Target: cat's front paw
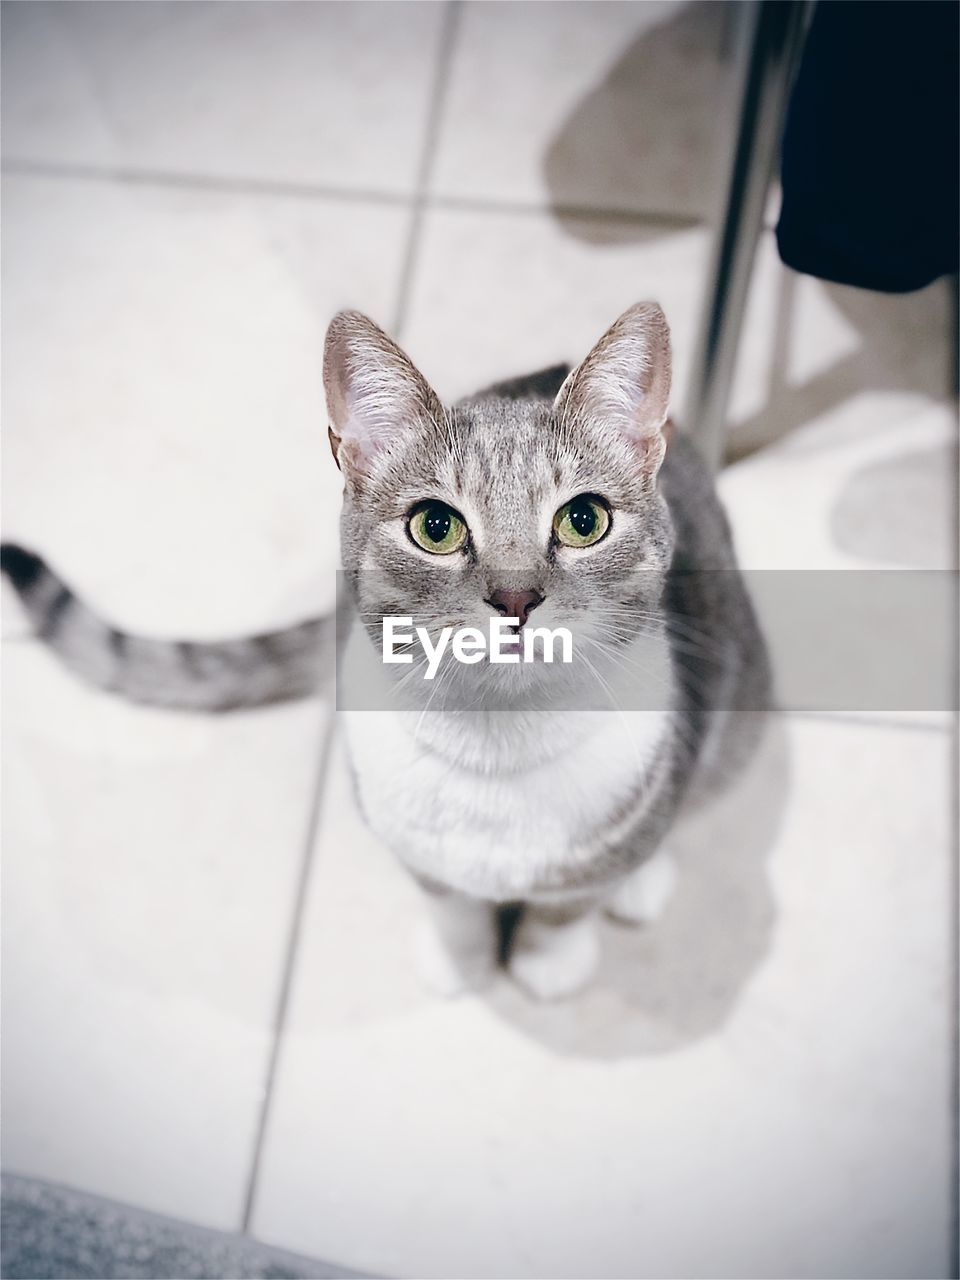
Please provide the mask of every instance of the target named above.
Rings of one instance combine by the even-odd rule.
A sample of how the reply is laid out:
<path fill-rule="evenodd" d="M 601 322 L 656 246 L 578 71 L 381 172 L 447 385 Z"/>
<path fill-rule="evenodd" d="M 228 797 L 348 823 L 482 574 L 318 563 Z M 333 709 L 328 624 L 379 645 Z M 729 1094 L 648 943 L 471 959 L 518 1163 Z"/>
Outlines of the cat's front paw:
<path fill-rule="evenodd" d="M 661 849 L 623 881 L 608 900 L 605 909 L 608 915 L 620 922 L 635 925 L 651 924 L 660 917 L 674 891 L 678 877 L 677 863 L 670 854 Z"/>
<path fill-rule="evenodd" d="M 470 951 L 459 954 L 450 949 L 440 936 L 430 920 L 423 920 L 418 926 L 415 938 L 415 955 L 417 971 L 423 985 L 433 994 L 449 998 L 480 989 L 489 983 L 495 971 L 494 957 L 486 951 Z"/>
<path fill-rule="evenodd" d="M 508 965 L 510 974 L 528 993 L 541 1000 L 553 1000 L 571 996 L 582 990 L 594 976 L 599 960 L 599 942 L 596 923 L 592 916 L 562 925 L 546 926 L 538 923 L 521 922 Z"/>

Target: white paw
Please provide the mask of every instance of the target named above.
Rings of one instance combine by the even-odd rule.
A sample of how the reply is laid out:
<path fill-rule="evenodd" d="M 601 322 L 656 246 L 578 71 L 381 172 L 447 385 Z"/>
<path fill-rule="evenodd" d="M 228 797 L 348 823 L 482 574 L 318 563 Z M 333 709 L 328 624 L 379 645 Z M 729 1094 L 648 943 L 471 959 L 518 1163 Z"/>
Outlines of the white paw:
<path fill-rule="evenodd" d="M 525 931 L 522 922 L 508 965 L 511 975 L 529 993 L 540 1000 L 553 1000 L 573 995 L 583 989 L 594 975 L 599 959 L 599 943 L 595 920 L 591 917 L 569 925 L 547 928 L 539 924 L 533 929 Z"/>
<path fill-rule="evenodd" d="M 418 973 L 424 986 L 434 994 L 449 998 L 483 987 L 492 977 L 495 966 L 493 956 L 484 951 L 456 955 L 447 947 L 430 920 L 422 920 L 418 926 L 415 938 L 415 954 Z"/>
<path fill-rule="evenodd" d="M 606 905 L 606 913 L 618 921 L 631 924 L 650 924 L 659 918 L 673 893 L 678 879 L 678 870 L 675 860 L 665 850 L 661 850 L 634 872 L 616 889 Z"/>

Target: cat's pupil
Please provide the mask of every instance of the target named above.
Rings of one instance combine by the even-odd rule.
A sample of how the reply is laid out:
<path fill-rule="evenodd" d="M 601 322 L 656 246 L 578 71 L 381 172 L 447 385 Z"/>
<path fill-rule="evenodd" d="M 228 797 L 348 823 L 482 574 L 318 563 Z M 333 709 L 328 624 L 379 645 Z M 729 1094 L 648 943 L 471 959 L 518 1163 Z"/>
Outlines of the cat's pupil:
<path fill-rule="evenodd" d="M 592 505 L 586 502 L 581 502 L 573 504 L 569 511 L 569 520 L 577 534 L 581 537 L 587 537 L 594 531 L 597 521 L 595 510 Z"/>
<path fill-rule="evenodd" d="M 451 525 L 451 520 L 449 511 L 442 507 L 436 506 L 428 509 L 424 517 L 423 526 L 424 531 L 431 540 L 437 543 L 442 542 L 448 535 Z"/>

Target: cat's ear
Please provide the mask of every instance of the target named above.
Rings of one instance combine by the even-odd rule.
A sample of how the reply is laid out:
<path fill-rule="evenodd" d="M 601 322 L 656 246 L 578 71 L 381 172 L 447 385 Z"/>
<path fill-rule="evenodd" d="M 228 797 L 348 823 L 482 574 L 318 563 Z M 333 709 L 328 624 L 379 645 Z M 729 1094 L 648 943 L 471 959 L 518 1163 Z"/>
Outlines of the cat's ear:
<path fill-rule="evenodd" d="M 348 478 L 360 481 L 367 475 L 374 459 L 400 436 L 443 414 L 438 398 L 404 352 L 374 322 L 360 312 L 344 311 L 335 316 L 327 330 L 323 364 L 323 377 L 330 423 L 329 436 L 335 460 Z"/>
<path fill-rule="evenodd" d="M 555 400 L 555 411 L 562 416 L 576 415 L 614 427 L 636 445 L 641 468 L 652 477 L 660 466 L 666 447 L 665 427 L 667 418 L 671 378 L 671 361 L 669 328 L 663 312 L 656 303 L 646 302 L 634 305 L 611 326 L 582 363 L 569 374 Z"/>

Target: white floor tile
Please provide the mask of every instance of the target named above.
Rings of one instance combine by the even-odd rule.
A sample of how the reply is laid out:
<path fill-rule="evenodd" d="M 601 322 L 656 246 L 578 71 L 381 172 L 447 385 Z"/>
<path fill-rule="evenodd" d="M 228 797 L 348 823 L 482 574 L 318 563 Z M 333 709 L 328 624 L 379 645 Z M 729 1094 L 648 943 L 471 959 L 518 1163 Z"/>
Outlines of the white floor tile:
<path fill-rule="evenodd" d="M 956 664 L 953 637 L 956 608 L 956 542 L 957 432 L 955 408 L 904 394 L 866 390 L 838 404 L 765 449 L 722 473 L 718 485 L 732 524 L 740 565 L 750 571 L 749 584 L 772 654 L 780 698 L 787 707 L 949 728 L 955 716 Z"/>
<path fill-rule="evenodd" d="M 450 76 L 447 104 L 433 175 L 432 190 L 442 195 L 703 216 L 716 202 L 716 168 L 725 151 L 718 102 L 728 102 L 722 47 L 730 39 L 735 10 L 729 5 L 667 3 L 623 4 L 571 3 L 467 4 L 463 7 Z"/>
<path fill-rule="evenodd" d="M 415 184 L 443 7 L 427 3 L 324 3 L 178 4 L 37 3 L 9 6 L 3 16 L 3 141 L 6 158 L 229 178 L 347 186 L 408 194 Z"/>
<path fill-rule="evenodd" d="M 265 1080 L 273 1024 L 326 713 L 316 700 L 275 710 L 216 718 L 136 709 L 78 684 L 36 642 L 20 642 L 4 649 L 3 1156 L 5 1169 L 59 1182 L 220 1228 L 239 1228 Z"/>
<path fill-rule="evenodd" d="M 732 521 L 741 565 L 750 569 L 949 569 L 955 566 L 956 414 L 951 404 L 924 401 L 920 396 L 865 390 L 811 420 L 756 455 L 725 469 L 718 486 Z"/>
<path fill-rule="evenodd" d="M 672 328 L 676 387 L 684 387 L 691 360 L 709 244 L 707 231 L 629 227 L 621 244 L 599 244 L 572 237 L 547 215 L 434 211 L 426 217 L 419 266 L 413 285 L 403 344 L 441 394 L 450 398 L 471 392 L 493 379 L 562 361 L 579 361 L 621 312 L 640 299 L 657 299 L 665 309 Z M 579 225 L 588 236 L 596 223 L 583 221 Z"/>
<path fill-rule="evenodd" d="M 277 625 L 332 603 L 341 479 L 330 455 L 321 374 L 323 336 L 328 319 L 341 306 L 360 306 L 386 322 L 395 304 L 406 215 L 382 207 L 7 176 L 4 185 L 4 536 L 30 544 L 53 560 L 82 593 L 125 627 L 166 634 L 221 635 Z"/>
<path fill-rule="evenodd" d="M 417 909 L 415 890 L 358 819 L 342 765 L 328 794 L 258 1195 L 254 1230 L 265 1239 L 383 1273 L 432 1276 L 945 1275 L 949 1232 L 949 741 L 946 734 L 779 720 L 750 773 L 720 807 L 703 811 L 675 837 L 682 868 L 681 888 L 660 925 L 646 935 L 607 927 L 603 970 L 595 989 L 566 1006 L 532 1006 L 502 978 L 488 994 L 445 1004 L 420 992 L 407 945 Z"/>

